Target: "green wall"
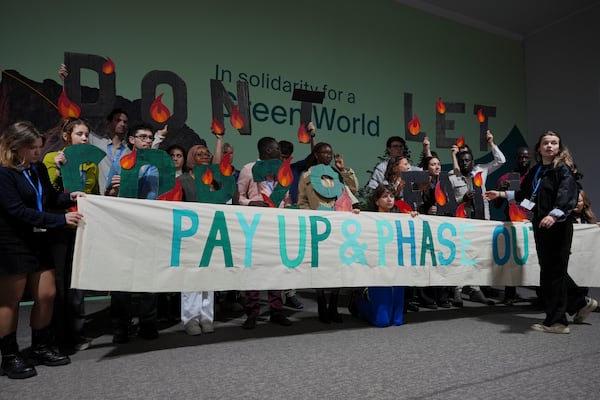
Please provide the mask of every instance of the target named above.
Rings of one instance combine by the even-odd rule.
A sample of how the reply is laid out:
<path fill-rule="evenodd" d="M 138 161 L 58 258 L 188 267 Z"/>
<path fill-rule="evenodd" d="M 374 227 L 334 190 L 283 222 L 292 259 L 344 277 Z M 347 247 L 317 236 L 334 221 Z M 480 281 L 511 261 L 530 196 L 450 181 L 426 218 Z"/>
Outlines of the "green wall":
<path fill-rule="evenodd" d="M 319 129 L 318 139 L 333 144 L 334 151 L 343 153 L 347 164 L 357 171 L 361 185 L 366 183 L 367 174 L 384 150 L 386 138 L 392 135 L 405 135 L 403 93 L 413 93 L 413 108 L 430 138 L 435 136 L 435 103 L 438 97 L 448 102 L 465 102 L 467 114 L 446 116 L 455 120 L 455 130 L 446 133 L 453 137 L 464 135 L 468 143 L 478 143 L 479 124 L 471 112 L 475 103 L 495 106 L 497 115 L 488 124 L 499 144 L 516 124 L 525 134 L 525 87 L 523 51 L 519 42 L 486 33 L 385 0 L 372 1 L 344 0 L 287 2 L 274 0 L 252 1 L 235 0 L 215 2 L 151 1 L 142 3 L 108 0 L 85 5 L 77 1 L 49 2 L 12 2 L 2 6 L 0 21 L 0 68 L 16 70 L 32 80 L 57 79 L 56 71 L 65 51 L 94 54 L 111 58 L 116 64 L 117 94 L 131 100 L 139 98 L 142 78 L 151 70 L 172 70 L 186 82 L 188 94 L 188 125 L 213 145 L 214 141 L 210 133 L 211 111 L 209 79 L 215 78 L 216 65 L 233 73 L 232 82 L 241 73 L 299 82 L 307 82 L 322 91 L 324 83 L 330 90 L 323 107 L 339 116 L 379 121 L 377 137 L 361 132 L 342 132 L 336 127 Z M 297 120 L 292 125 L 282 116 L 277 124 L 270 117 L 264 122 L 252 120 L 253 136 L 241 136 L 229 126 L 225 138 L 236 147 L 235 163 L 238 167 L 256 157 L 255 141 L 264 134 L 296 142 Z M 278 105 L 287 110 L 300 106 L 291 99 L 291 92 L 250 86 L 252 104 L 263 103 L 270 109 Z M 307 145 L 297 144 L 295 154 L 298 159 L 308 153 Z M 413 160 L 417 162 L 421 147 L 419 143 L 411 142 Z M 432 140 L 444 163 L 450 162 L 449 149 L 437 149 Z M 235 83 L 225 82 L 227 88 L 235 93 Z M 94 86 L 94 76 L 83 76 Z M 486 153 L 476 149 L 476 158 Z M 169 106 L 168 92 L 164 103 Z"/>

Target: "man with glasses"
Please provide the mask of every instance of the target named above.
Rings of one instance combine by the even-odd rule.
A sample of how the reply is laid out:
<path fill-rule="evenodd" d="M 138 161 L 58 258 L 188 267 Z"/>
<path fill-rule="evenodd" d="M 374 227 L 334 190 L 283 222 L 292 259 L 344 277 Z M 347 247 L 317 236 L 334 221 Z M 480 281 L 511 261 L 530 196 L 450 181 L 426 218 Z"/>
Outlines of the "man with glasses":
<path fill-rule="evenodd" d="M 138 335 L 144 339 L 150 340 L 158 338 L 157 317 L 157 294 L 151 293 L 111 292 L 111 316 L 113 327 L 113 343 L 118 344 L 128 342 L 132 316 L 132 299 L 135 294 L 139 299 L 139 328 Z M 140 168 L 138 179 L 138 199 L 156 200 L 158 194 L 159 176 L 158 168 L 151 165 L 145 165 Z M 133 147 L 134 151 L 140 149 L 150 149 L 154 140 L 154 135 L 150 126 L 142 124 L 131 129 L 128 138 L 128 143 Z"/>

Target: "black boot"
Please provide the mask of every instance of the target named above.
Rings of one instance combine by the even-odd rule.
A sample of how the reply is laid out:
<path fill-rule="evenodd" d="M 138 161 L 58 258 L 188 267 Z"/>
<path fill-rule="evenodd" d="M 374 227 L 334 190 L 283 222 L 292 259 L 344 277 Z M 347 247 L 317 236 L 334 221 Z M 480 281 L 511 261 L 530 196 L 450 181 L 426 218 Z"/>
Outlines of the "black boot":
<path fill-rule="evenodd" d="M 6 375 L 12 379 L 25 379 L 36 375 L 37 373 L 33 365 L 32 365 L 20 354 L 16 340 L 16 332 L 14 332 L 0 338 L 0 348 L 2 355 L 2 360 L 0 368 L 0 376 Z"/>
<path fill-rule="evenodd" d="M 36 365 L 41 364 L 48 366 L 58 366 L 65 365 L 70 363 L 70 358 L 56 351 L 51 347 L 52 339 L 52 333 L 50 327 L 48 327 L 38 330 L 32 329 L 32 345 L 29 357 Z"/>
<path fill-rule="evenodd" d="M 330 300 L 328 310 L 329 319 L 334 322 L 338 323 L 342 323 L 343 321 L 339 313 L 338 312 L 338 302 L 339 292 L 337 291 L 332 291 L 330 295 Z"/>
<path fill-rule="evenodd" d="M 325 295 L 322 293 L 317 295 L 318 315 L 319 320 L 323 323 L 328 324 L 331 322 L 327 308 L 327 304 Z"/>

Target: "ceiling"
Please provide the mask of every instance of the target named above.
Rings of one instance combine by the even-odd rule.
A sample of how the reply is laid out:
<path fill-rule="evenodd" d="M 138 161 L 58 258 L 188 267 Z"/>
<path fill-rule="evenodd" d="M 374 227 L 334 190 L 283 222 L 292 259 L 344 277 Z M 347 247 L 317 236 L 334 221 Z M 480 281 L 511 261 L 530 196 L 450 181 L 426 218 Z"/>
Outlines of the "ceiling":
<path fill-rule="evenodd" d="M 600 0 L 498 0 L 494 1 L 484 0 L 394 0 L 397 2 L 439 16 L 483 30 L 512 38 L 518 40 L 522 40 L 562 20 L 596 6 L 600 5 Z"/>

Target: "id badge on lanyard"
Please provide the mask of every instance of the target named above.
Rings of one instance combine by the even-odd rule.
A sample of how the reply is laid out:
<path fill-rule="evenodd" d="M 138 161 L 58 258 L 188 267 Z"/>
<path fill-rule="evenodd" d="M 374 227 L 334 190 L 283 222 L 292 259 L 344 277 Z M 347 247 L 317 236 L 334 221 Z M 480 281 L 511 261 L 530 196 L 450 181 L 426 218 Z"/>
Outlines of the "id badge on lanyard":
<path fill-rule="evenodd" d="M 26 179 L 33 188 L 36 195 L 36 200 L 38 211 L 43 212 L 43 206 L 42 201 L 43 191 L 42 186 L 39 177 L 39 175 L 36 170 L 34 165 L 31 165 L 31 169 L 36 173 L 37 179 L 37 188 L 34 184 L 30 177 L 28 172 L 25 170 L 22 171 Z M 46 228 L 33 227 L 33 233 L 41 233 L 46 232 Z"/>
<path fill-rule="evenodd" d="M 538 178 L 538 177 L 541 172 L 542 166 L 540 165 L 537 170 L 532 183 L 533 188 L 533 192 L 531 198 L 529 199 L 524 199 L 520 204 L 522 207 L 530 211 L 532 211 L 536 204 L 535 201 L 540 184 L 543 177 Z"/>

